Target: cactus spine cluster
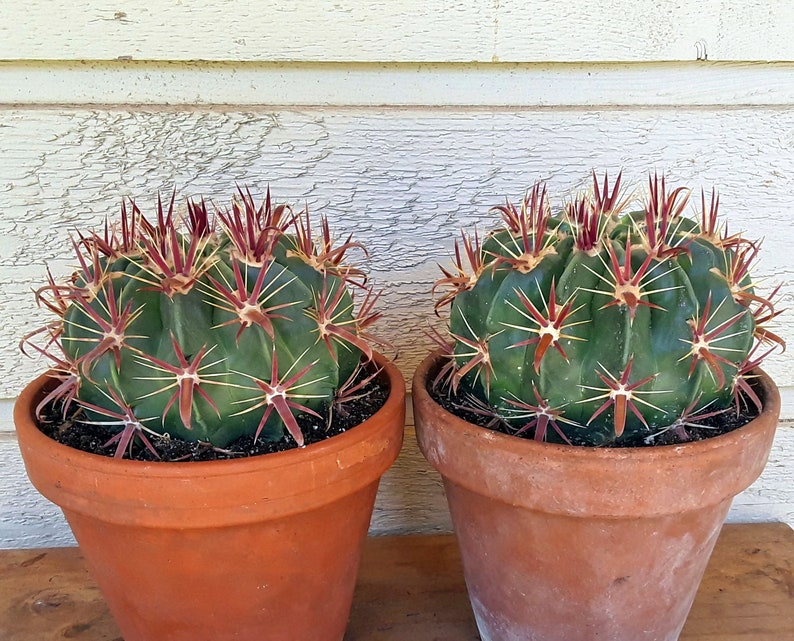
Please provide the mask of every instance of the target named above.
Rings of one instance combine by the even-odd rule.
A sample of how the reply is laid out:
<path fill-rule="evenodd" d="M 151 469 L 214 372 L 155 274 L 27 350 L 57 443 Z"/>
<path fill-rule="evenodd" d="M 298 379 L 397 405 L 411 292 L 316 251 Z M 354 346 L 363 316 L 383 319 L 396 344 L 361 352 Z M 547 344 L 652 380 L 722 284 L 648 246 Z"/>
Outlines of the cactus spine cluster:
<path fill-rule="evenodd" d="M 305 442 L 296 418 L 301 412 L 318 416 L 356 387 L 354 380 L 361 364 L 373 358 L 369 330 L 380 314 L 373 309 L 377 296 L 366 283 L 364 272 L 343 262 L 349 249 L 364 249 L 349 239 L 335 246 L 325 218 L 315 238 L 307 209 L 297 214 L 288 206 L 273 206 L 269 190 L 263 203 L 257 204 L 247 190 L 240 190 L 229 209 L 211 211 L 204 201 L 188 201 L 185 215 L 176 214 L 173 197 L 166 207 L 158 198 L 157 221 L 149 221 L 132 201 L 122 205 L 120 222 L 97 232 L 80 233 L 72 241 L 80 266 L 67 283 L 57 283 L 50 274 L 47 285 L 37 292 L 37 300 L 58 316 L 56 320 L 26 337 L 22 346 L 50 357 L 59 384 L 39 407 L 61 398 L 64 408 L 79 406 L 88 421 L 109 425 L 118 431 L 108 444 L 120 458 L 136 439 L 154 451 L 147 435 L 156 433 L 224 447 L 244 434 L 277 442 L 287 431 L 300 446 Z M 354 306 L 354 295 L 362 297 Z"/>
<path fill-rule="evenodd" d="M 455 263 L 435 285 L 437 309 L 450 305 L 448 361 L 438 380 L 447 382 L 470 409 L 508 427 L 509 431 L 542 440 L 582 444 L 635 443 L 671 429 L 680 440 L 687 440 L 687 428 L 740 402 L 762 404 L 751 384 L 752 371 L 781 339 L 764 326 L 779 313 L 769 299 L 757 296 L 749 271 L 759 244 L 728 233 L 718 220 L 718 196 L 701 194 L 702 213 L 693 219 L 684 214 L 691 192 L 685 188 L 667 189 L 664 178 L 651 176 L 646 199 L 635 212 L 620 188 L 620 175 L 611 187 L 606 174 L 600 185 L 594 173 L 592 189 L 575 197 L 560 213 L 552 215 L 544 185 L 536 184 L 517 207 L 508 201 L 495 209 L 503 225 L 483 237 L 463 234 L 455 249 Z"/>

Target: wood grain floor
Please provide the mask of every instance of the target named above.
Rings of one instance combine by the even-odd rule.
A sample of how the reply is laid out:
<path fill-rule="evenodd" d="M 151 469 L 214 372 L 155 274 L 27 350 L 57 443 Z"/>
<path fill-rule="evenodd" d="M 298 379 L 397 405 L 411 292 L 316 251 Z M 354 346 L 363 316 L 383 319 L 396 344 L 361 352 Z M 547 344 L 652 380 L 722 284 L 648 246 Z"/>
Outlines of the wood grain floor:
<path fill-rule="evenodd" d="M 366 545 L 346 641 L 475 641 L 479 639 L 466 595 L 456 543 L 452 535 L 411 535 L 368 538 Z M 783 641 L 794 639 L 794 531 L 783 523 L 725 525 L 680 641 Z M 0 638 L 4 641 L 123 641 L 76 547 L 0 551 Z"/>

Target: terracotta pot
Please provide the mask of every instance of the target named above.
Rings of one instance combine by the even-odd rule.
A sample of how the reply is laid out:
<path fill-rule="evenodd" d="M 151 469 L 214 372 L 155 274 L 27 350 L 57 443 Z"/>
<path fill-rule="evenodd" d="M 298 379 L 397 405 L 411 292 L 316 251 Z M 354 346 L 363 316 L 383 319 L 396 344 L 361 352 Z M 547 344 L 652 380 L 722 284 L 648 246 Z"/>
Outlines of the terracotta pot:
<path fill-rule="evenodd" d="M 675 641 L 682 628 L 733 497 L 747 487 L 760 475 L 770 450 L 781 405 L 775 383 L 760 372 L 765 401 L 764 413 L 744 427 L 730 433 L 699 442 L 663 447 L 614 449 L 547 444 L 494 432 L 471 424 L 442 409 L 427 393 L 427 381 L 441 364 L 436 354 L 423 361 L 413 380 L 413 399 L 417 437 L 422 453 L 442 475 L 461 554 L 470 600 L 483 641 Z"/>
<path fill-rule="evenodd" d="M 361 547 L 367 532 L 380 477 L 398 456 L 403 436 L 405 385 L 399 370 L 378 356 L 392 390 L 387 402 L 373 417 L 349 431 L 302 449 L 231 461 L 173 463 L 120 460 L 85 453 L 60 444 L 43 435 L 34 424 L 33 409 L 51 380 L 43 375 L 23 390 L 14 411 L 19 443 L 29 478 L 40 492 L 62 508 L 125 641 L 288 641 L 305 640 L 340 641 L 343 637 L 352 601 Z"/>

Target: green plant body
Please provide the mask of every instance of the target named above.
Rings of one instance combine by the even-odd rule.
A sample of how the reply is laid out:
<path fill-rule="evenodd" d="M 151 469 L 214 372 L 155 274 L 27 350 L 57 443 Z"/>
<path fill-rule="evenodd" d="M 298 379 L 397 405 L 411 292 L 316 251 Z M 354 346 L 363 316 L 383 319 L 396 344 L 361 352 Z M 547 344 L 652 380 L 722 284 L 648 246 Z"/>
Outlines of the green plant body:
<path fill-rule="evenodd" d="M 119 431 L 107 446 L 116 445 L 115 456 L 123 456 L 136 438 L 152 449 L 146 434 L 154 433 L 224 447 L 244 434 L 277 442 L 288 432 L 300 446 L 305 442 L 295 417 L 302 413 L 319 416 L 355 388 L 360 366 L 373 358 L 369 328 L 381 315 L 373 309 L 376 299 L 362 271 L 343 262 L 349 249 L 364 249 L 349 239 L 335 246 L 325 218 L 315 238 L 307 209 L 297 214 L 288 206 L 272 205 L 269 189 L 265 201 L 258 205 L 248 191 L 240 190 L 229 209 L 211 211 L 204 201 L 188 201 L 185 215 L 176 214 L 173 197 L 166 207 L 158 198 L 157 221 L 149 221 L 133 202 L 123 204 L 119 224 L 107 224 L 102 232 L 81 233 L 72 241 L 80 267 L 66 283 L 57 283 L 50 274 L 48 284 L 37 292 L 37 300 L 56 314 L 58 319 L 24 338 L 23 347 L 49 356 L 59 386 L 38 406 L 61 399 L 65 410 L 78 405 L 88 421 L 110 425 Z"/>
<path fill-rule="evenodd" d="M 606 175 L 601 186 L 594 174 L 593 189 L 578 195 L 552 216 L 544 185 L 534 185 L 518 207 L 509 202 L 494 209 L 503 224 L 483 237 L 464 234 L 456 247 L 456 262 L 433 287 L 444 292 L 436 301 L 436 310 L 450 304 L 448 362 L 441 375 L 471 408 L 509 426 L 510 431 L 543 440 L 591 445 L 637 441 L 671 429 L 684 441 L 689 427 L 740 402 L 762 403 L 751 386 L 752 371 L 775 345 L 784 343 L 764 325 L 778 314 L 770 299 L 757 296 L 749 270 L 760 246 L 737 235 L 729 235 L 718 219 L 718 197 L 701 195 L 702 213 L 693 219 L 684 214 L 691 192 L 685 188 L 667 189 L 664 178 L 651 177 L 645 202 L 636 210 L 620 190 L 620 175 L 611 188 Z"/>

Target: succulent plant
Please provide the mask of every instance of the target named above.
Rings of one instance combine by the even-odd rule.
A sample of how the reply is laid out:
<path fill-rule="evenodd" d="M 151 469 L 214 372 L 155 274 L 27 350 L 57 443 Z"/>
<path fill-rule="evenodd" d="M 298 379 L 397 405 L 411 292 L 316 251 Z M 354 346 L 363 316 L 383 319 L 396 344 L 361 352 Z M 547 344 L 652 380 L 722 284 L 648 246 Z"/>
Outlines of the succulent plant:
<path fill-rule="evenodd" d="M 468 409 L 506 427 L 508 431 L 541 440 L 582 444 L 635 443 L 671 429 L 679 440 L 686 440 L 688 429 L 736 404 L 762 404 L 751 384 L 753 370 L 781 339 L 765 327 L 779 313 L 770 298 L 759 297 L 749 271 L 760 245 L 728 232 L 718 218 L 719 196 L 701 194 L 701 213 L 693 218 L 684 214 L 691 191 L 682 187 L 668 190 L 663 177 L 650 176 L 648 194 L 638 209 L 620 189 L 621 175 L 611 187 L 606 173 L 601 185 L 594 173 L 592 189 L 575 196 L 561 211 L 552 216 L 545 185 L 535 184 L 517 207 L 509 201 L 493 209 L 501 218 L 501 226 L 481 238 L 476 231 L 456 242 L 454 263 L 435 284 L 437 311 L 449 304 L 449 331 L 452 342 L 441 341 L 449 358 L 435 382 L 445 384 Z"/>
<path fill-rule="evenodd" d="M 103 423 L 118 431 L 108 444 L 120 458 L 136 439 L 154 451 L 147 434 L 160 434 L 224 447 L 244 434 L 277 442 L 287 431 L 300 446 L 305 442 L 296 418 L 301 413 L 318 416 L 361 386 L 355 379 L 362 364 L 373 358 L 369 328 L 381 315 L 373 309 L 377 299 L 361 270 L 344 262 L 348 250 L 364 248 L 350 239 L 335 245 L 326 219 L 322 218 L 317 236 L 307 209 L 296 214 L 289 206 L 272 204 L 269 189 L 263 203 L 257 204 L 248 190 L 239 190 L 229 209 L 210 209 L 204 201 L 188 200 L 185 214 L 176 213 L 173 196 L 167 206 L 158 198 L 156 221 L 147 219 L 133 201 L 123 203 L 118 224 L 106 223 L 103 230 L 78 233 L 72 241 L 79 266 L 69 280 L 60 284 L 48 271 L 48 284 L 36 292 L 38 302 L 56 314 L 57 319 L 24 338 L 22 347 L 48 356 L 59 384 L 36 409 L 40 413 L 48 403 L 61 400 L 64 412 L 79 407 L 88 422 Z"/>

